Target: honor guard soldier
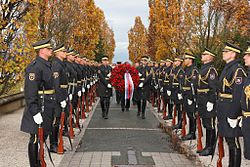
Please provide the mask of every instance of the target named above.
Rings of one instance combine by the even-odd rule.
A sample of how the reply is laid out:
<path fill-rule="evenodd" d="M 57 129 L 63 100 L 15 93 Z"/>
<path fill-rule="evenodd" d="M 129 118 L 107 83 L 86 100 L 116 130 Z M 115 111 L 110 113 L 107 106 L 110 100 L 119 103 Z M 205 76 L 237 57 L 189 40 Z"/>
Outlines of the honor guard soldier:
<path fill-rule="evenodd" d="M 152 74 L 151 86 L 151 90 L 152 106 L 154 107 L 156 102 L 157 105 L 158 103 L 158 99 L 159 101 L 161 100 L 160 95 L 161 97 L 160 93 L 160 89 L 161 81 L 159 79 L 161 78 L 159 78 L 161 73 L 161 69 L 164 68 L 156 62 L 155 63 L 155 64 L 153 68 L 152 70 L 151 68 Z M 158 112 L 160 112 L 160 107 L 158 107 Z M 161 61 L 162 63 L 162 60 Z"/>
<path fill-rule="evenodd" d="M 194 62 L 195 58 L 195 57 L 191 52 L 187 51 L 184 56 L 185 74 L 185 79 L 183 87 L 182 86 L 183 91 L 183 95 L 184 99 L 183 103 L 185 111 L 186 112 L 189 119 L 189 133 L 181 139 L 186 140 L 191 140 L 196 139 L 196 106 L 196 100 L 195 102 L 196 97 L 196 93 L 198 81 L 198 70 Z"/>
<path fill-rule="evenodd" d="M 33 46 L 37 53 L 36 59 L 28 65 L 25 71 L 25 88 L 24 95 L 26 103 L 25 111 L 24 111 L 21 123 L 21 131 L 25 132 L 30 134 L 30 137 L 28 147 L 28 153 L 30 165 L 32 167 L 36 167 L 40 166 L 40 159 L 38 159 L 38 128 L 42 127 L 44 130 L 44 140 L 51 133 L 51 129 L 54 116 L 54 111 L 55 101 L 53 84 L 54 80 L 50 62 L 48 60 L 52 55 L 52 48 L 50 43 L 50 39 L 46 39 L 40 41 L 33 44 Z"/>
<path fill-rule="evenodd" d="M 65 63 L 64 61 L 66 58 L 66 50 L 63 43 L 54 48 L 53 51 L 55 55 L 53 59 L 52 66 L 53 75 L 54 79 L 54 84 L 56 101 L 55 110 L 55 115 L 52 127 L 52 132 L 50 136 L 50 151 L 54 153 L 57 153 L 58 143 L 58 137 L 59 131 L 60 119 L 62 110 L 63 108 L 65 112 L 67 95 L 68 81 L 68 77 L 66 73 Z"/>
<path fill-rule="evenodd" d="M 162 79 L 163 83 L 163 103 L 164 111 L 166 111 L 166 107 L 167 107 L 167 111 L 168 115 L 164 114 L 163 119 L 166 120 L 171 119 L 173 118 L 172 114 L 173 108 L 173 106 L 171 98 L 172 90 L 172 86 L 170 82 L 170 76 L 172 72 L 172 65 L 173 61 L 172 60 L 168 58 L 167 60 L 166 58 L 166 67 L 164 71 L 164 74 Z"/>
<path fill-rule="evenodd" d="M 116 100 L 117 104 L 120 104 L 121 100 L 122 96 L 121 98 L 121 92 L 120 92 L 117 90 L 115 90 L 116 96 Z M 117 62 L 117 66 L 121 64 L 121 62 Z"/>
<path fill-rule="evenodd" d="M 182 86 L 184 83 L 184 73 L 185 73 L 181 65 L 182 65 L 183 59 L 180 57 L 176 57 L 174 60 L 173 66 L 173 70 L 171 75 L 170 76 L 170 81 L 172 84 L 172 92 L 174 105 L 176 106 L 177 116 L 177 124 L 173 126 L 173 129 L 181 129 L 182 127 L 182 107 L 183 99 L 182 90 Z"/>
<path fill-rule="evenodd" d="M 242 127 L 243 138 L 244 144 L 244 157 L 249 160 L 250 160 L 250 122 L 250 42 L 248 42 L 248 48 L 244 53 L 244 58 L 245 66 L 249 67 L 248 68 L 248 76 L 245 83 L 244 84 L 241 100 L 241 106 L 243 114 Z"/>
<path fill-rule="evenodd" d="M 149 61 L 149 57 L 145 56 L 143 56 L 142 59 L 142 66 L 139 66 L 138 71 L 140 79 L 139 84 L 137 90 L 137 99 L 138 111 L 137 116 L 140 116 L 141 112 L 142 114 L 142 119 L 145 119 L 145 113 L 147 102 L 148 99 L 149 101 L 150 93 L 150 85 L 152 77 L 150 73 L 150 67 L 147 66 L 147 62 Z"/>
<path fill-rule="evenodd" d="M 110 82 L 110 78 L 112 69 L 110 65 L 109 64 L 109 60 L 107 56 L 106 56 L 102 58 L 102 64 L 99 68 L 98 70 L 99 82 L 97 89 L 97 92 L 100 98 L 100 100 L 102 111 L 102 116 L 104 119 L 108 119 L 108 115 L 110 104 L 110 98 L 112 95 L 112 86 Z"/>
<path fill-rule="evenodd" d="M 220 76 L 219 81 L 219 92 L 217 106 L 218 130 L 219 136 L 224 137 L 228 145 L 229 149 L 229 163 L 234 167 L 240 167 L 241 161 L 241 150 L 239 141 L 239 137 L 243 135 L 239 126 L 239 118 L 242 114 L 240 100 L 244 82 L 246 78 L 245 72 L 241 64 L 239 59 L 237 59 L 238 55 L 242 50 L 236 46 L 232 44 L 227 42 L 223 51 L 223 59 L 226 63 L 226 64 Z"/>
<path fill-rule="evenodd" d="M 212 155 L 213 151 L 213 147 L 215 143 L 215 138 L 216 133 L 215 130 L 216 108 L 217 92 L 218 74 L 213 64 L 214 59 L 216 56 L 213 52 L 206 48 L 205 47 L 205 51 L 203 52 L 201 56 L 201 60 L 203 64 L 199 72 L 199 80 L 198 84 L 197 95 L 198 111 L 200 116 L 202 120 L 203 126 L 206 130 L 206 145 L 204 149 L 198 154 L 201 156 L 205 156 Z"/>
<path fill-rule="evenodd" d="M 69 99 L 72 103 L 74 109 L 76 108 L 77 104 L 76 88 L 77 84 L 77 73 L 74 69 L 73 64 L 75 58 L 74 57 L 74 51 L 73 49 L 69 49 L 67 52 L 67 61 L 65 62 L 66 66 L 66 70 L 68 75 L 68 84 L 69 88 L 70 92 L 69 90 L 69 96 L 68 94 Z"/>

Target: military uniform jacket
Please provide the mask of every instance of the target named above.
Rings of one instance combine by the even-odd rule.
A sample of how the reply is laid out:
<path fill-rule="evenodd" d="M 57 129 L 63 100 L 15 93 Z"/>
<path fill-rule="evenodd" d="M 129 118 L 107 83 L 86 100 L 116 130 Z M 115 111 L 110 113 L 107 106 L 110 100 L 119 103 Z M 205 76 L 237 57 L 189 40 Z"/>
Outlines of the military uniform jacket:
<path fill-rule="evenodd" d="M 244 84 L 243 90 L 241 98 L 241 106 L 243 115 L 242 126 L 242 130 L 244 142 L 244 157 L 249 160 L 250 158 L 250 123 L 250 69 L 248 69 L 248 76 L 245 83 Z"/>
<path fill-rule="evenodd" d="M 53 62 L 52 63 L 52 68 L 54 80 L 54 84 L 56 99 L 57 105 L 56 103 L 55 110 L 55 115 L 56 117 L 60 117 L 62 109 L 61 110 L 60 102 L 64 100 L 66 100 L 67 96 L 68 84 L 68 77 L 67 75 L 65 62 L 62 61 L 56 57 L 55 57 Z"/>
<path fill-rule="evenodd" d="M 208 118 L 215 117 L 216 115 L 216 107 L 217 91 L 218 75 L 217 70 L 216 70 L 211 61 L 211 63 L 206 64 L 202 65 L 200 70 L 199 73 L 199 77 L 197 93 L 198 110 L 201 117 L 204 118 Z M 214 104 L 212 111 L 211 109 L 207 110 L 207 103 L 209 102 Z"/>
<path fill-rule="evenodd" d="M 159 67 L 153 67 L 151 70 L 152 75 L 151 86 L 151 90 L 155 92 L 158 91 L 159 85 L 158 79 L 159 77 L 159 71 L 160 71 Z"/>
<path fill-rule="evenodd" d="M 197 67 L 193 64 L 190 66 L 185 68 L 185 78 L 184 83 L 182 89 L 183 90 L 184 102 L 183 102 L 186 112 L 195 112 L 195 107 L 196 107 L 194 99 L 196 98 L 196 92 L 198 84 L 198 79 L 199 75 Z M 193 94 L 192 89 L 194 92 Z M 193 85 L 193 89 L 192 86 L 191 85 Z"/>
<path fill-rule="evenodd" d="M 170 76 L 172 72 L 172 66 L 168 66 L 170 67 L 166 67 L 164 70 L 162 77 L 163 86 L 164 90 L 163 88 L 163 93 L 164 99 L 170 99 L 172 94 L 172 83 L 170 81 Z"/>
<path fill-rule="evenodd" d="M 112 96 L 112 89 L 107 87 L 108 84 L 112 84 L 110 82 L 110 77 L 109 79 L 108 74 L 111 74 L 112 69 L 111 66 L 107 65 L 107 66 L 102 65 L 99 67 L 98 74 L 99 78 L 99 82 L 97 88 L 97 93 L 99 97 L 108 97 Z"/>
<path fill-rule="evenodd" d="M 65 62 L 66 64 L 66 69 L 68 77 L 69 95 L 70 94 L 72 94 L 73 95 L 72 104 L 74 108 L 77 106 L 77 99 L 76 95 L 77 89 L 77 83 L 78 79 L 77 76 L 77 72 L 75 71 L 73 63 L 67 61 Z"/>
<path fill-rule="evenodd" d="M 42 111 L 42 106 L 43 96 L 44 98 L 44 112 L 42 113 L 43 121 L 42 126 L 44 129 L 44 134 L 50 134 L 52 125 L 52 122 L 54 118 L 54 114 L 55 98 L 53 93 L 50 93 L 50 95 L 42 95 L 43 91 L 49 92 L 54 91 L 53 84 L 54 81 L 52 73 L 51 66 L 50 62 L 49 62 L 45 60 L 40 57 L 37 57 L 33 62 L 28 65 L 25 71 L 25 82 L 24 95 L 26 103 L 26 106 L 23 115 L 21 123 L 21 131 L 32 134 L 37 134 L 38 132 L 38 125 L 34 122 L 33 117 L 33 116 Z"/>
<path fill-rule="evenodd" d="M 218 129 L 220 135 L 224 137 L 237 137 L 242 135 L 240 128 L 238 125 L 238 120 L 237 122 L 238 117 L 242 115 L 242 113 L 240 101 L 241 96 L 243 87 L 243 84 L 246 78 L 246 75 L 243 68 L 240 64 L 240 60 L 235 60 L 231 62 L 227 64 L 226 64 L 219 79 L 219 92 L 217 106 Z"/>
<path fill-rule="evenodd" d="M 138 69 L 138 73 L 142 74 L 140 76 L 140 80 L 139 84 L 142 83 L 143 83 L 143 87 L 142 88 L 138 87 L 137 89 L 138 93 L 137 95 L 138 95 L 137 99 L 139 100 L 143 99 L 144 100 L 149 100 L 150 94 L 150 85 L 152 77 L 152 75 L 150 73 L 150 67 L 146 66 L 139 66 Z"/>
<path fill-rule="evenodd" d="M 185 73 L 181 66 L 179 66 L 174 68 L 173 67 L 172 73 L 170 75 L 170 83 L 172 83 L 172 99 L 173 99 L 175 104 L 179 104 L 182 103 L 183 99 L 179 99 L 178 96 L 178 94 L 182 94 L 182 86 L 184 83 L 184 73 Z"/>

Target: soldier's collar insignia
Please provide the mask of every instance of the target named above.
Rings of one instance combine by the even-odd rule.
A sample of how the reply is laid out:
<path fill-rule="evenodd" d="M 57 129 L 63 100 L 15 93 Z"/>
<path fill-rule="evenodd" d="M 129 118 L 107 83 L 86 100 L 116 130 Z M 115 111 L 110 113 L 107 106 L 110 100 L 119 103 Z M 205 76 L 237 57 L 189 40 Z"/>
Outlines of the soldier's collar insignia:
<path fill-rule="evenodd" d="M 35 73 L 29 73 L 29 80 L 31 81 L 35 80 Z"/>
<path fill-rule="evenodd" d="M 236 77 L 235 82 L 236 84 L 240 85 L 242 82 L 242 77 Z"/>

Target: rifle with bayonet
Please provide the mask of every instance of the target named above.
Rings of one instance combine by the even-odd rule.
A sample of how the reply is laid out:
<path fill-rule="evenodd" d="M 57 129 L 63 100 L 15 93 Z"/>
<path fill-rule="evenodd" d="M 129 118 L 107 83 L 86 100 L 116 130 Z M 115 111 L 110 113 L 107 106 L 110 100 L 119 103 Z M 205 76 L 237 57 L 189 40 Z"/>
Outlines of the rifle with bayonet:
<path fill-rule="evenodd" d="M 197 110 L 197 102 L 195 94 L 194 86 L 192 82 L 191 84 L 191 88 L 194 102 L 195 108 L 195 116 L 197 120 L 198 138 L 197 136 L 197 152 L 201 151 L 203 149 L 202 146 L 202 134 L 203 136 L 202 131 L 202 129 L 201 122 L 199 114 Z M 197 114 L 197 118 L 196 116 Z"/>

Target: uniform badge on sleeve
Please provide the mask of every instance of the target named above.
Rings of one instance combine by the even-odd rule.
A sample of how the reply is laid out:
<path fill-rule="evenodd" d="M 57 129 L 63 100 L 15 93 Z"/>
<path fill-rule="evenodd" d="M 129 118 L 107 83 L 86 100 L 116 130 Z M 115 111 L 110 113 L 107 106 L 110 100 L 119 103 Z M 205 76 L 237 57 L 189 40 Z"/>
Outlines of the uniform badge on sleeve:
<path fill-rule="evenodd" d="M 213 80 L 215 79 L 215 74 L 210 74 L 210 79 Z"/>
<path fill-rule="evenodd" d="M 236 84 L 240 85 L 242 82 L 242 77 L 236 77 L 235 82 Z"/>
<path fill-rule="evenodd" d="M 55 79 L 59 77 L 59 73 L 58 72 L 54 72 L 53 75 Z"/>
<path fill-rule="evenodd" d="M 35 73 L 29 73 L 29 80 L 31 81 L 35 80 Z"/>

